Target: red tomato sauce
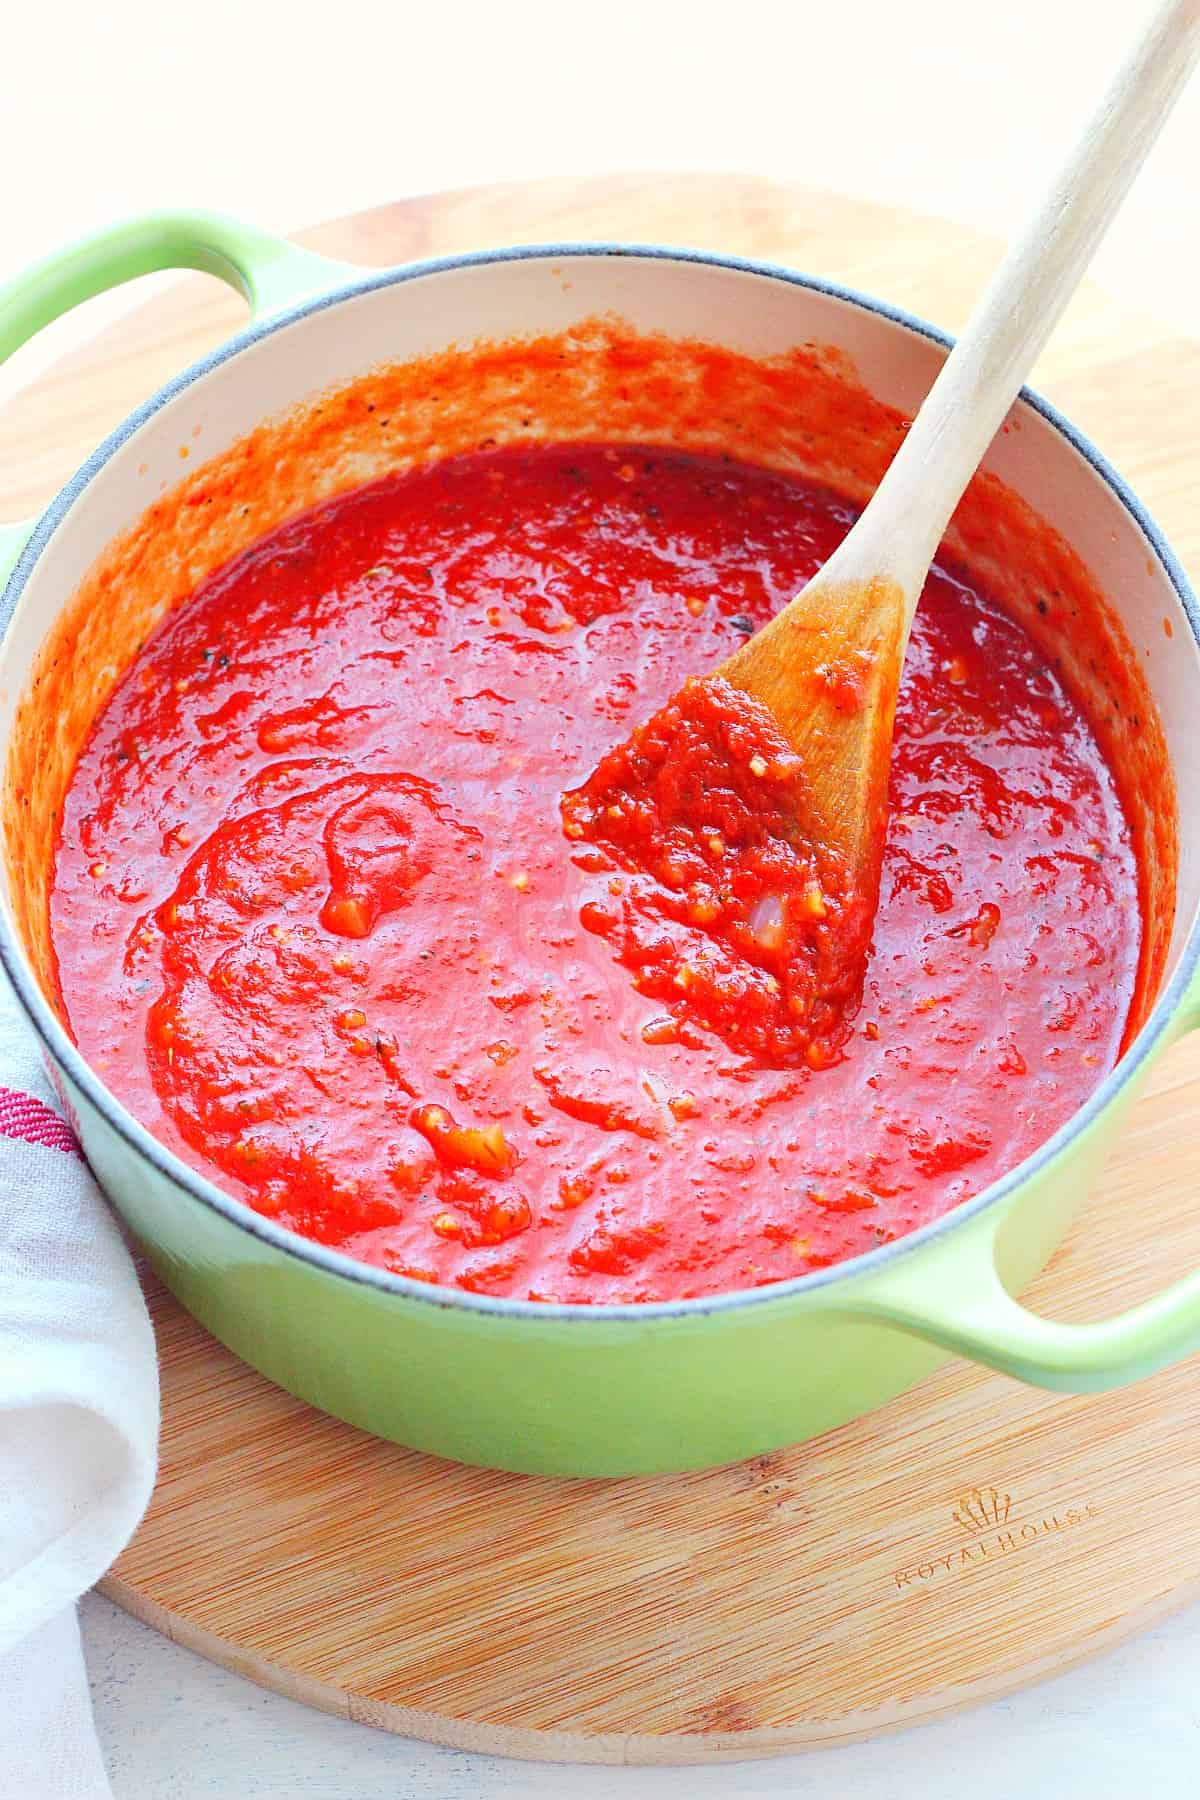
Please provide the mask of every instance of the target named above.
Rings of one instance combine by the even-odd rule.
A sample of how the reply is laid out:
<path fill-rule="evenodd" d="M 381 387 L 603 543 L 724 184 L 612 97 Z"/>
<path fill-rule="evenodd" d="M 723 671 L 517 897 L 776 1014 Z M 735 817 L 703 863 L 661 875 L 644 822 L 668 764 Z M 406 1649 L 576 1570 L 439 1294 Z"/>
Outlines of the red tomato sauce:
<path fill-rule="evenodd" d="M 726 927 L 681 912 L 669 886 L 639 892 L 621 845 L 564 832 L 564 800 L 692 674 L 714 666 L 804 584 L 850 527 L 853 506 L 801 480 L 701 455 L 622 447 L 541 446 L 468 455 L 334 499 L 273 533 L 207 580 L 148 640 L 96 723 L 66 796 L 50 922 L 63 999 L 79 1047 L 129 1108 L 185 1159 L 265 1215 L 362 1260 L 430 1282 L 528 1299 L 604 1302 L 686 1297 L 769 1283 L 860 1253 L 937 1217 L 1019 1161 L 1073 1113 L 1118 1055 L 1139 959 L 1138 872 L 1118 794 L 1086 720 L 1028 636 L 959 569 L 935 567 L 919 608 L 901 690 L 879 913 L 861 1002 L 823 1067 L 782 1066 L 769 926 L 751 899 Z M 697 951 L 734 969 L 742 998 L 723 1010 L 717 977 L 697 995 L 674 978 Z M 691 845 L 719 899 L 715 849 Z M 813 869 L 796 867 L 794 893 L 811 894 Z"/>
<path fill-rule="evenodd" d="M 585 784 L 562 797 L 566 836 L 602 845 L 626 874 L 609 884 L 610 903 L 588 902 L 581 915 L 587 927 L 612 940 L 617 959 L 634 972 L 639 992 L 665 1000 L 680 1024 L 704 1025 L 731 1046 L 764 1065 L 824 1067 L 833 1061 L 849 1030 L 848 1009 L 858 998 L 871 928 L 871 906 L 843 858 L 810 829 L 813 811 L 802 761 L 792 750 L 767 706 L 716 676 L 690 678 L 653 717 L 606 755 Z M 612 869 L 612 861 L 579 855 L 580 868 Z"/>

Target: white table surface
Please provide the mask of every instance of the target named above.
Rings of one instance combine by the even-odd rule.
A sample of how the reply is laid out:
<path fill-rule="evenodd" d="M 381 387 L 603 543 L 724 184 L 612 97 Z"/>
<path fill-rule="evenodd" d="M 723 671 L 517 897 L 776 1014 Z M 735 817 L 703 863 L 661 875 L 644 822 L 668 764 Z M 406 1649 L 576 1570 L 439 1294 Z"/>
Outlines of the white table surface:
<path fill-rule="evenodd" d="M 222 207 L 282 230 L 398 196 L 488 180 L 626 169 L 733 168 L 782 176 L 949 215 L 1001 234 L 1012 226 L 1081 121 L 1148 0 L 838 0 L 744 0 L 717 9 L 682 0 L 607 0 L 602 9 L 565 6 L 561 0 L 443 0 L 431 6 L 348 0 L 320 10 L 299 0 L 208 0 L 202 9 L 149 0 L 62 0 L 6 15 L 4 89 L 0 107 L 0 278 L 69 236 L 138 209 L 175 203 Z M 1095 1800 L 1136 1790 L 1167 1800 L 1200 1792 L 1200 1606 L 1085 1667 L 1004 1702 L 873 1744 L 766 1762 L 664 1771 L 588 1769 L 510 1763 L 427 1747 L 316 1714 L 207 1664 L 90 1595 L 82 1613 L 97 1718 L 117 1800 L 303 1800 L 500 1800 L 509 1796 L 667 1800 L 833 1795 L 850 1800 L 1009 1800 L 1015 1793 Z M 1186 332 L 1200 331 L 1200 234 L 1197 230 L 1200 82 L 1172 121 L 1096 265 L 1101 279 Z M 0 398 L 120 305 L 124 297 L 96 302 L 16 358 L 0 380 Z"/>

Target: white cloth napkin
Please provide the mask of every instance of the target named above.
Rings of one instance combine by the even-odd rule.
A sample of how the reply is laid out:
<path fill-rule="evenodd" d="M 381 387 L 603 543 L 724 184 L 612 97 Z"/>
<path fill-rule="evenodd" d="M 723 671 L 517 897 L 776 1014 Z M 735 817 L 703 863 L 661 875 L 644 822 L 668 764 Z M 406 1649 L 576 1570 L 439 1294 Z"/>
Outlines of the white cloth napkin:
<path fill-rule="evenodd" d="M 36 1046 L 5 980 L 0 974 L 0 1794 L 22 1800 L 106 1800 L 111 1793 L 96 1740 L 74 1609 L 77 1598 L 101 1576 L 131 1536 L 149 1499 L 155 1473 L 158 1424 L 158 1386 L 153 1334 L 128 1251 L 67 1126 L 59 1116 Z"/>

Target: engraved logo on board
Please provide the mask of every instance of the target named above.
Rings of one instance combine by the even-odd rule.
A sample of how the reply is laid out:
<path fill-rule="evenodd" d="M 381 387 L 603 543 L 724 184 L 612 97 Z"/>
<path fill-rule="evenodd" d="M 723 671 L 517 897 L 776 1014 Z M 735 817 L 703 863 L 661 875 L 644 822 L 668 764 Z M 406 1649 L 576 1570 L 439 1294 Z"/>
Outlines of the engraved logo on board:
<path fill-rule="evenodd" d="M 1100 1511 L 1092 1502 L 1015 1511 L 1012 1494 L 992 1484 L 962 1490 L 949 1509 L 949 1521 L 956 1529 L 956 1541 L 948 1548 L 939 1546 L 920 1561 L 894 1571 L 894 1586 L 920 1588 L 964 1573 L 983 1564 L 995 1562 L 1095 1519 Z"/>
<path fill-rule="evenodd" d="M 990 1526 L 1004 1524 L 1007 1520 L 1011 1506 L 1011 1495 L 999 1492 L 994 1486 L 981 1489 L 976 1488 L 959 1497 L 956 1507 L 951 1512 L 951 1519 L 972 1535 L 987 1530 Z"/>

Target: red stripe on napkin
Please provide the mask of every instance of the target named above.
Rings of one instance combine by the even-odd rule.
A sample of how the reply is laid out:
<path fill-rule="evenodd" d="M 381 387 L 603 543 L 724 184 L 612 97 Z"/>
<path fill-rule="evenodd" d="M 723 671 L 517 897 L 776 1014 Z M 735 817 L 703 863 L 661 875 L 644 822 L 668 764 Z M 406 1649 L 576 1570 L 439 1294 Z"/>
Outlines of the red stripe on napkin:
<path fill-rule="evenodd" d="M 78 1142 L 70 1129 L 52 1109 L 39 1100 L 25 1093 L 0 1086 L 0 1136 L 35 1144 L 76 1155 L 80 1154 Z"/>

